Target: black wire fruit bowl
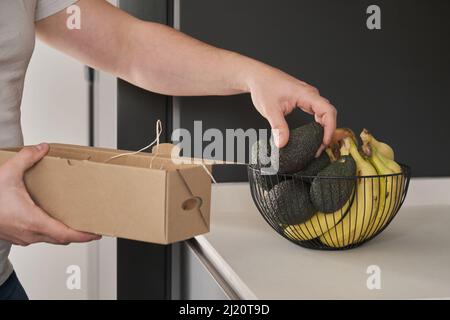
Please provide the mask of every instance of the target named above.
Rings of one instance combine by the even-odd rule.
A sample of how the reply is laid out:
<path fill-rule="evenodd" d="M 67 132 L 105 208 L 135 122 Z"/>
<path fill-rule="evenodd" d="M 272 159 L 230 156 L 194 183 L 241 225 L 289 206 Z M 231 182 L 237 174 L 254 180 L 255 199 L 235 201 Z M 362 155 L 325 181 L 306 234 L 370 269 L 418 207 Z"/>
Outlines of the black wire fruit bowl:
<path fill-rule="evenodd" d="M 252 197 L 257 208 L 268 224 L 279 234 L 290 241 L 306 248 L 321 250 L 343 250 L 357 247 L 379 235 L 392 221 L 402 206 L 407 194 L 411 173 L 410 167 L 401 164 L 402 172 L 397 174 L 345 177 L 315 176 L 308 176 L 297 174 L 278 174 L 268 175 L 256 165 L 248 165 L 248 172 L 249 181 Z M 321 212 L 316 209 L 311 198 L 318 198 L 338 206 L 338 208 L 330 208 L 329 212 Z M 310 185 L 313 181 L 321 187 L 313 190 Z"/>

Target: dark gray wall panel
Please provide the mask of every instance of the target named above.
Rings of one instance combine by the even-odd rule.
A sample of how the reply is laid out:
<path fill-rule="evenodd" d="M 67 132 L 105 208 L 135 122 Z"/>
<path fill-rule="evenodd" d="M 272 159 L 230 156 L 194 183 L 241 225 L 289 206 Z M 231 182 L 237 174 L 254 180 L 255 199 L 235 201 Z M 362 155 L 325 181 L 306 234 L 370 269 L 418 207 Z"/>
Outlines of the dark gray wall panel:
<path fill-rule="evenodd" d="M 450 2 L 438 0 L 425 1 L 417 0 L 376 1 L 348 0 L 287 0 L 271 1 L 249 0 L 190 0 L 181 2 L 180 23 L 182 31 L 214 45 L 234 50 L 261 60 L 280 68 L 318 87 L 323 95 L 330 99 L 339 110 L 339 126 L 348 126 L 359 132 L 364 127 L 368 127 L 381 139 L 387 140 L 397 151 L 398 160 L 410 164 L 415 176 L 450 176 L 448 161 L 450 151 L 448 147 L 450 108 L 448 93 L 450 86 L 450 21 L 448 17 Z M 267 127 L 266 123 L 252 107 L 249 96 L 177 98 L 181 127 L 191 128 L 193 120 L 204 120 L 203 127 L 234 128 Z M 371 4 L 378 4 L 382 11 L 382 30 L 369 31 L 366 27 L 366 7 Z M 220 181 L 245 180 L 245 171 L 241 169 L 237 171 L 230 169 L 216 171 Z M 298 125 L 311 119 L 299 111 L 289 117 L 290 125 Z M 440 157 L 429 156 L 435 154 L 438 149 Z"/>
<path fill-rule="evenodd" d="M 170 299 L 172 283 L 171 273 L 172 265 L 171 259 L 172 255 L 171 246 L 159 245 L 123 239 L 118 239 L 117 248 L 117 296 L 119 300 L 132 299 Z M 164 128 L 160 141 L 165 142 L 171 129 L 171 98 L 138 88 L 123 80 L 118 80 L 118 147 L 127 150 L 138 150 L 147 145 L 155 138 L 155 124 L 158 119 L 162 121 Z M 119 5 L 122 9 L 142 19 L 167 24 L 171 19 L 170 1 L 156 0 L 120 0 Z"/>

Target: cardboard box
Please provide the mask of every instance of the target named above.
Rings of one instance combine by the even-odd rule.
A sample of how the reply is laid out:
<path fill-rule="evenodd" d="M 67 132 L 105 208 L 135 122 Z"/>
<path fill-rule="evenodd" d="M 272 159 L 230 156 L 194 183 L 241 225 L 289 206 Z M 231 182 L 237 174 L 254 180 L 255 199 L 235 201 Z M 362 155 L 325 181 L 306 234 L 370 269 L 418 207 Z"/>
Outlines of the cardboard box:
<path fill-rule="evenodd" d="M 56 144 L 51 144 L 49 154 L 25 174 L 25 183 L 30 194 L 34 201 L 51 216 L 74 229 L 99 234 L 161 244 L 168 244 L 187 239 L 197 235 L 209 232 L 210 219 L 211 181 L 209 175 L 200 164 L 184 164 L 176 165 L 170 158 L 171 145 L 161 144 L 155 156 L 148 153 L 141 153 L 117 158 L 105 163 L 110 157 L 127 151 Z M 13 157 L 19 148 L 0 150 L 0 164 Z"/>

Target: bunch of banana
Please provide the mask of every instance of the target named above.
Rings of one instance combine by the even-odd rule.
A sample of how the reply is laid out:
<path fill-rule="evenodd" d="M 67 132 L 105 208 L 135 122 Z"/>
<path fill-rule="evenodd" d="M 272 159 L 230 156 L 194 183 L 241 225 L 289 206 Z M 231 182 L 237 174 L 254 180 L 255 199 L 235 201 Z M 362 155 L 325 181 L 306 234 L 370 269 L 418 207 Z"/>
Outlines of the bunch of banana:
<path fill-rule="evenodd" d="M 392 213 L 396 211 L 397 207 L 400 203 L 401 191 L 403 187 L 403 175 L 394 175 L 397 174 L 402 173 L 402 168 L 394 161 L 392 149 L 387 144 L 378 142 L 365 128 L 361 134 L 361 138 L 363 142 L 363 151 L 375 168 L 380 177 L 380 193 L 379 208 L 377 213 L 371 223 L 370 231 L 365 235 L 365 239 L 370 238 L 385 226 L 389 222 L 392 217 Z"/>
<path fill-rule="evenodd" d="M 355 160 L 357 169 L 356 176 L 358 176 L 356 187 L 353 191 L 352 195 L 342 208 L 333 213 L 317 212 L 307 221 L 301 224 L 284 226 L 284 236 L 297 241 L 306 241 L 318 238 L 324 244 L 330 247 L 341 248 L 371 238 L 387 225 L 400 204 L 400 199 L 404 185 L 404 178 L 401 174 L 403 169 L 394 160 L 394 151 L 389 145 L 374 138 L 365 128 L 360 135 L 363 142 L 362 153 L 358 150 L 358 141 L 352 130 L 345 128 L 338 128 L 335 133 L 330 147 L 326 150 L 332 162 L 337 161 L 340 157 L 350 155 Z"/>
<path fill-rule="evenodd" d="M 340 151 L 342 155 L 350 154 L 356 162 L 358 179 L 357 182 L 355 198 L 352 203 L 348 213 L 338 224 L 324 234 L 320 236 L 320 241 L 328 246 L 337 248 L 344 247 L 356 242 L 362 241 L 366 236 L 370 230 L 371 222 L 378 211 L 379 205 L 379 193 L 380 187 L 379 180 L 367 176 L 376 176 L 377 172 L 370 162 L 364 159 L 359 152 L 354 140 L 350 136 L 343 139 L 342 147 Z"/>
<path fill-rule="evenodd" d="M 350 199 L 342 208 L 331 214 L 327 213 L 318 212 L 307 221 L 301 224 L 287 226 L 284 230 L 284 234 L 289 238 L 293 240 L 301 241 L 305 241 L 313 239 L 318 237 L 322 235 L 338 224 L 347 213 L 350 207 L 351 201 L 354 197 L 352 195 Z"/>

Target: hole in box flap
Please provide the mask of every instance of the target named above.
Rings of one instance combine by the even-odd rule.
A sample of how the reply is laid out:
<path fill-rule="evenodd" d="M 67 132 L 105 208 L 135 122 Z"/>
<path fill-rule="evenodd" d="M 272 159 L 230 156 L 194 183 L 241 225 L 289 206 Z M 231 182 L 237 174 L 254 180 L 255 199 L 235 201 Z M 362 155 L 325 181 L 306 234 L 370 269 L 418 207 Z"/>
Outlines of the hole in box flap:
<path fill-rule="evenodd" d="M 185 211 L 189 211 L 200 208 L 203 202 L 201 198 L 199 197 L 193 197 L 186 200 L 182 203 L 182 209 Z"/>

